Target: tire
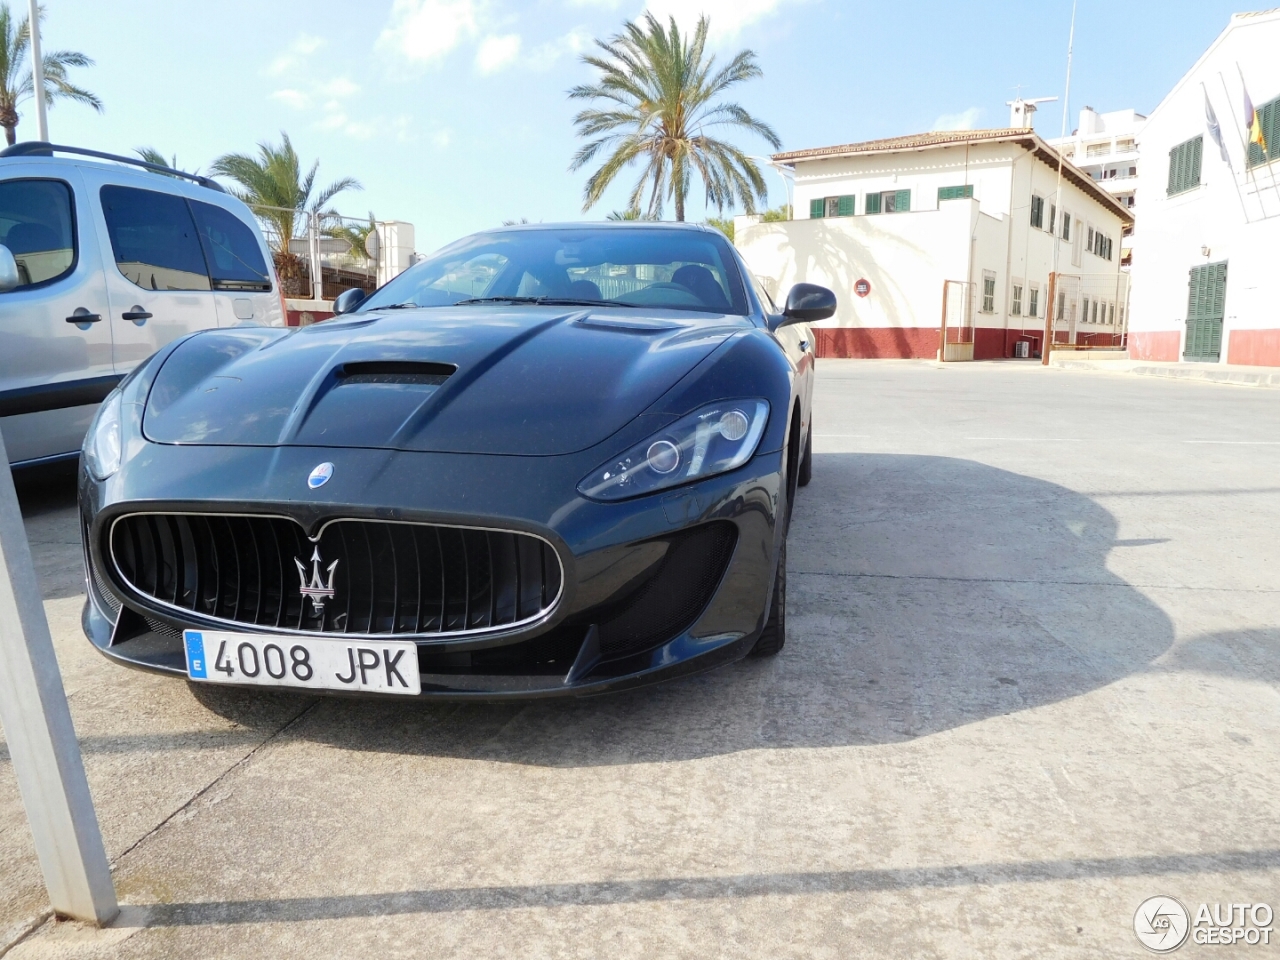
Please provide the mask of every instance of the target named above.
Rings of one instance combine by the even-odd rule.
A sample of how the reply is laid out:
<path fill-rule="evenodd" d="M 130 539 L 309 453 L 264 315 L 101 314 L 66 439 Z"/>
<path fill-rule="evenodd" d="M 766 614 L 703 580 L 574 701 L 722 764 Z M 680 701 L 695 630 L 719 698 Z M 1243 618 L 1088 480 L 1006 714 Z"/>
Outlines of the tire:
<path fill-rule="evenodd" d="M 799 466 L 798 473 L 797 483 L 799 487 L 804 487 L 808 485 L 812 478 L 812 421 L 807 431 L 805 445 L 805 451 Z"/>
<path fill-rule="evenodd" d="M 786 637 L 786 540 L 784 537 L 780 549 L 769 616 L 761 634 L 749 654 L 750 657 L 759 658 L 775 656 L 784 648 Z"/>

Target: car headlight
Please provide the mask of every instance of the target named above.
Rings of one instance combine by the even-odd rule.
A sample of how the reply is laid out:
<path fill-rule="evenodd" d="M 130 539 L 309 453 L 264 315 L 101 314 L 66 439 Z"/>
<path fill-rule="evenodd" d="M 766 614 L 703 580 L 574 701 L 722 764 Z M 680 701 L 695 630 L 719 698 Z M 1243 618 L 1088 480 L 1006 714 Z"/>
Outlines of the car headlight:
<path fill-rule="evenodd" d="M 581 481 L 577 489 L 584 497 L 605 501 L 620 500 L 691 482 L 735 469 L 747 461 L 754 453 L 768 420 L 769 404 L 763 399 L 729 401 L 708 405 L 677 421 L 594 471 Z"/>
<path fill-rule="evenodd" d="M 116 389 L 101 405 L 89 429 L 83 450 L 89 471 L 99 480 L 105 480 L 120 469 L 123 443 L 122 432 L 122 394 Z"/>

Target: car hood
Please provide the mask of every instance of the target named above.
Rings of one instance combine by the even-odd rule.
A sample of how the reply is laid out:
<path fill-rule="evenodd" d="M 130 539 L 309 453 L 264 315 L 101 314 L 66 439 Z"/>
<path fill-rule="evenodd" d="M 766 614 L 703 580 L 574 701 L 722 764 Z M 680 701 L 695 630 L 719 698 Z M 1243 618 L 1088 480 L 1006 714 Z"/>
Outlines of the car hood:
<path fill-rule="evenodd" d="M 353 315 L 290 331 L 250 328 L 206 331 L 181 343 L 162 363 L 148 396 L 142 431 L 153 442 L 261 446 L 298 445 L 544 456 L 576 452 L 599 443 L 644 411 L 723 341 L 749 325 L 744 318 L 675 312 L 587 311 L 545 306 L 501 308 L 467 306 Z"/>

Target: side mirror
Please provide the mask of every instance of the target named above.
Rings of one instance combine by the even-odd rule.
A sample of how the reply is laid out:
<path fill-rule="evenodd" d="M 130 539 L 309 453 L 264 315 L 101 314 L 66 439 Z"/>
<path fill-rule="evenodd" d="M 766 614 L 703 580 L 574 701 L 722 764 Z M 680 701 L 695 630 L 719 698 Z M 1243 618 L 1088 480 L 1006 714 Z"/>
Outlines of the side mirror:
<path fill-rule="evenodd" d="M 11 251 L 5 245 L 0 245 L 0 292 L 7 292 L 13 290 L 21 284 L 21 279 L 16 261 Z"/>
<path fill-rule="evenodd" d="M 810 283 L 797 283 L 789 290 L 781 320 L 774 325 L 774 329 L 794 323 L 807 323 L 828 319 L 834 315 L 837 305 L 836 296 L 830 289 Z"/>
<path fill-rule="evenodd" d="M 340 315 L 352 312 L 367 296 L 361 288 L 349 288 L 341 293 L 334 301 L 334 315 Z"/>

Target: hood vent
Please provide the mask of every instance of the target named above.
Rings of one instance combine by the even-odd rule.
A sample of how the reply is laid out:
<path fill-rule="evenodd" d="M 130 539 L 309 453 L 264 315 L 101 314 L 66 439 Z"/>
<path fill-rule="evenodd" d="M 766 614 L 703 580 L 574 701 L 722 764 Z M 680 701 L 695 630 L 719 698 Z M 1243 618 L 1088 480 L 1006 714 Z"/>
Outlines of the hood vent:
<path fill-rule="evenodd" d="M 429 362 L 395 361 L 346 362 L 337 372 L 339 386 L 347 384 L 383 384 L 428 386 L 437 387 L 444 383 L 457 369 L 455 365 Z"/>

